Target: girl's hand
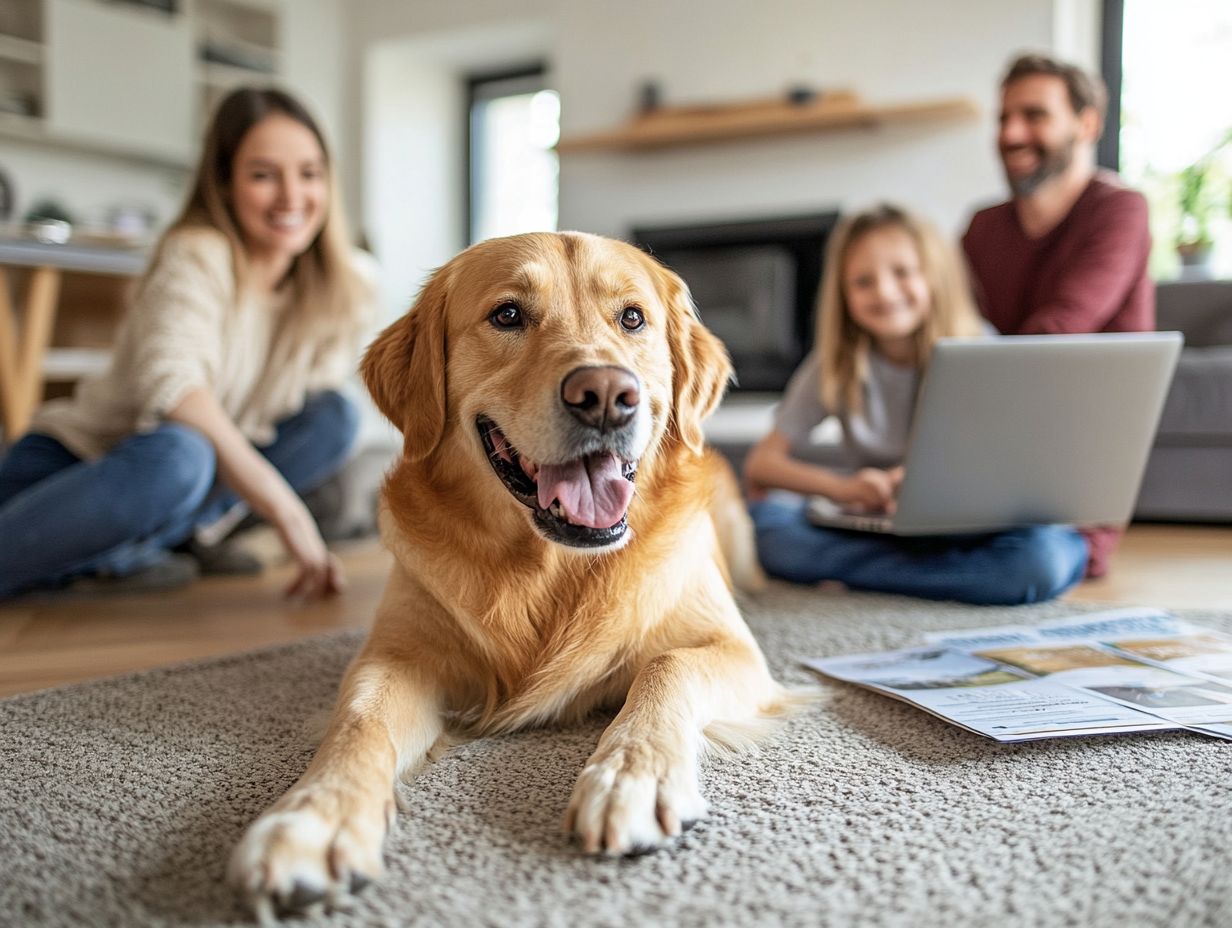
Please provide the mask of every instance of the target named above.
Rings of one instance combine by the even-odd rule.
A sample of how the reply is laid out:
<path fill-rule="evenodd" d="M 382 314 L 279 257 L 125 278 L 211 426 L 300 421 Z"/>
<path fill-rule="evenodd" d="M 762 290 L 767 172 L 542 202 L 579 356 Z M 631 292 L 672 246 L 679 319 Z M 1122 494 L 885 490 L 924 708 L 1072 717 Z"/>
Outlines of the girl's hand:
<path fill-rule="evenodd" d="M 743 476 L 743 489 L 746 497 L 749 502 L 759 502 L 765 499 L 769 488 L 751 477 L 746 470 Z"/>
<path fill-rule="evenodd" d="M 323 598 L 341 592 L 345 586 L 345 577 L 341 563 L 326 547 L 313 518 L 301 499 L 292 492 L 289 499 L 274 513 L 273 522 L 288 553 L 298 564 L 298 575 L 283 593 L 288 597 L 300 596 L 306 599 Z"/>
<path fill-rule="evenodd" d="M 848 478 L 842 489 L 842 498 L 837 501 L 848 504 L 853 510 L 861 512 L 878 512 L 893 513 L 896 502 L 895 497 L 904 473 L 902 466 L 890 469 L 864 468 Z"/>

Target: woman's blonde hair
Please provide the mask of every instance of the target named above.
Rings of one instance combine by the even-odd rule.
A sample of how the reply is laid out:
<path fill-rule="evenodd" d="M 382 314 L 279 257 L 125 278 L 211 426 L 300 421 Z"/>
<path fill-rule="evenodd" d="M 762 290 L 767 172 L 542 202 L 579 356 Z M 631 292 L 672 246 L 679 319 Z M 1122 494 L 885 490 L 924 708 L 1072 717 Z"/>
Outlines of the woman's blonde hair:
<path fill-rule="evenodd" d="M 238 291 L 248 284 L 249 266 L 241 233 L 229 198 L 236 154 L 246 134 L 260 121 L 274 114 L 286 115 L 311 131 L 321 149 L 329 199 L 323 226 L 309 247 L 295 258 L 281 286 L 291 288 L 291 301 L 302 325 L 319 330 L 347 329 L 363 311 L 365 286 L 354 270 L 351 247 L 329 149 L 320 128 L 305 107 L 289 94 L 273 88 L 240 88 L 225 96 L 216 109 L 207 132 L 191 191 L 184 207 L 163 238 L 181 229 L 207 227 L 221 231 L 230 242 Z"/>
<path fill-rule="evenodd" d="M 845 218 L 830 237 L 825 255 L 825 272 L 818 303 L 816 338 L 820 361 L 821 401 L 826 410 L 857 413 L 863 410 L 863 389 L 867 376 L 871 337 L 852 320 L 844 286 L 845 262 L 854 244 L 875 230 L 900 227 L 910 235 L 918 250 L 922 273 L 928 285 L 931 308 L 915 335 L 915 364 L 925 366 L 937 339 L 946 336 L 975 336 L 983 332 L 965 268 L 956 252 L 933 225 L 894 205 L 882 204 Z"/>

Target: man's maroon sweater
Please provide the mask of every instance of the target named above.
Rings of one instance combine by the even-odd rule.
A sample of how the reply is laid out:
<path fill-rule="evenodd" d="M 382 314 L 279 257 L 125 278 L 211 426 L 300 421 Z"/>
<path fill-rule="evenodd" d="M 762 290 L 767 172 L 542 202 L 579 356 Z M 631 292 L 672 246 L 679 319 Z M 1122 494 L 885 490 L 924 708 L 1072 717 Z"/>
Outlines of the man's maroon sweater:
<path fill-rule="evenodd" d="M 1055 334 L 1154 330 L 1154 288 L 1147 271 L 1150 242 L 1146 201 L 1142 195 L 1123 186 L 1116 174 L 1099 171 L 1058 226 L 1038 239 L 1029 238 L 1020 225 L 1013 201 L 977 212 L 962 240 L 983 314 L 1003 334 Z"/>

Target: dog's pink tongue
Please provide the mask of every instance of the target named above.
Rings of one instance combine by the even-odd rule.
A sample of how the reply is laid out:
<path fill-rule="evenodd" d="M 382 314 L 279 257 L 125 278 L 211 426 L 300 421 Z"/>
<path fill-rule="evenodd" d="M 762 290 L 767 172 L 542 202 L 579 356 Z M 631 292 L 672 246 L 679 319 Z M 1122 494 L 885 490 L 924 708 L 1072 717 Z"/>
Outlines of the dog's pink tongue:
<path fill-rule="evenodd" d="M 623 476 L 621 463 L 617 455 L 595 455 L 563 464 L 542 465 L 537 473 L 539 506 L 546 510 L 555 499 L 559 501 L 565 517 L 570 523 L 597 529 L 608 528 L 619 522 L 626 512 L 634 491 L 633 484 Z"/>

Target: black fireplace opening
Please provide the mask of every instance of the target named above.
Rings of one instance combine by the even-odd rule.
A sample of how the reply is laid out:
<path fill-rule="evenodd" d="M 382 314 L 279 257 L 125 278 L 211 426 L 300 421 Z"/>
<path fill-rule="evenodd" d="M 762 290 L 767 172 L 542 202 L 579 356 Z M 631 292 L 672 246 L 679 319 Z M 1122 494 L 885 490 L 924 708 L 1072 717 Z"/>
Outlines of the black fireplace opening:
<path fill-rule="evenodd" d="M 681 276 L 689 286 L 704 324 L 726 343 L 735 367 L 736 379 L 733 389 L 752 392 L 780 392 L 813 343 L 814 317 L 826 243 L 839 218 L 837 211 L 799 215 L 685 225 L 634 227 L 630 238 Z"/>

